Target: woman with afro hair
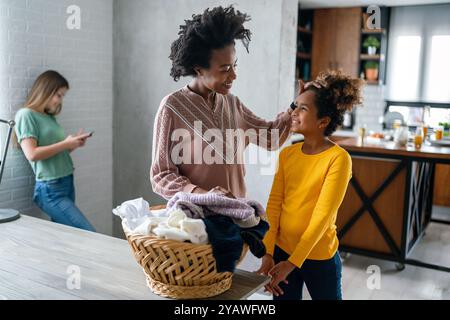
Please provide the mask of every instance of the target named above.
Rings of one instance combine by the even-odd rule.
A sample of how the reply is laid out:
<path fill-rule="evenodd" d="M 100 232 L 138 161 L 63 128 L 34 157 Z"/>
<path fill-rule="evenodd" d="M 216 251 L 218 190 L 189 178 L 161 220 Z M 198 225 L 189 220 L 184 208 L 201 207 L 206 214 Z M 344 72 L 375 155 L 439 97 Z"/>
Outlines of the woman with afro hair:
<path fill-rule="evenodd" d="M 335 71 L 322 72 L 313 82 L 307 84 L 295 101 L 296 108 L 292 114 L 292 131 L 304 135 L 304 142 L 287 147 L 281 151 L 277 168 L 267 206 L 267 214 L 270 227 L 264 239 L 266 254 L 263 258 L 261 267 L 257 272 L 273 277 L 265 289 L 272 292 L 275 300 L 301 299 L 303 284 L 307 287 L 312 299 L 342 299 L 341 286 L 341 263 L 338 251 L 338 239 L 336 233 L 336 219 L 339 207 L 343 201 L 352 172 L 351 155 L 328 138 L 343 122 L 343 114 L 362 102 L 361 91 L 362 80 L 354 79 Z"/>
<path fill-rule="evenodd" d="M 232 197 L 242 198 L 246 196 L 246 189 L 244 180 L 245 168 L 242 162 L 243 152 L 250 142 L 269 150 L 277 150 L 289 137 L 291 121 L 290 116 L 291 108 L 277 116 L 274 121 L 267 121 L 258 117 L 252 112 L 235 96 L 230 93 L 233 83 L 236 78 L 236 58 L 235 41 L 239 39 L 247 50 L 252 32 L 244 27 L 244 23 L 250 20 L 249 16 L 229 6 L 207 9 L 201 14 L 194 15 L 180 27 L 179 37 L 172 43 L 170 57 L 172 64 L 170 74 L 175 81 L 187 76 L 193 77 L 189 84 L 163 98 L 155 119 L 152 162 L 150 173 L 152 187 L 154 192 L 169 200 L 177 192 L 199 193 L 216 192 Z"/>

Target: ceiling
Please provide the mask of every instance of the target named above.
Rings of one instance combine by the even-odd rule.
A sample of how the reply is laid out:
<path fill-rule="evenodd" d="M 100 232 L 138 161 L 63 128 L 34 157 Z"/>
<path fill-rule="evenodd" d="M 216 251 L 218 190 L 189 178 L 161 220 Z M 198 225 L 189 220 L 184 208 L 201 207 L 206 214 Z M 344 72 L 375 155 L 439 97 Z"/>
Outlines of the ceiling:
<path fill-rule="evenodd" d="M 418 5 L 433 4 L 450 3 L 450 1 L 438 0 L 368 0 L 305 0 L 299 0 L 300 6 L 302 9 L 315 8 L 338 7 L 353 7 L 373 5 L 388 6 L 395 6 Z"/>

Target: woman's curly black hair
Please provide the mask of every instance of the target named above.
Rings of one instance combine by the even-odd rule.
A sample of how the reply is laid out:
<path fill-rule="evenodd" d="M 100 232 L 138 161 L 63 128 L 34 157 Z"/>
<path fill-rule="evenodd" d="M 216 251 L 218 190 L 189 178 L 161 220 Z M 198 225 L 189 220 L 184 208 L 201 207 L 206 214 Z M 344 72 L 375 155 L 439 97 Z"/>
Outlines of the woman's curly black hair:
<path fill-rule="evenodd" d="M 201 14 L 194 14 L 191 20 L 185 20 L 185 25 L 180 25 L 179 38 L 172 43 L 171 48 L 171 53 L 169 57 L 172 61 L 172 67 L 170 73 L 174 80 L 178 81 L 181 76 L 197 76 L 193 67 L 209 68 L 209 63 L 213 49 L 221 49 L 231 44 L 235 44 L 235 39 L 241 40 L 247 51 L 251 36 L 250 30 L 244 28 L 243 24 L 251 19 L 247 14 L 237 11 L 231 6 L 224 8 L 220 6 L 212 9 L 207 9 Z"/>
<path fill-rule="evenodd" d="M 312 85 L 307 88 L 315 93 L 315 104 L 317 108 L 317 117 L 320 118 L 328 117 L 331 119 L 324 133 L 325 136 L 330 136 L 343 122 L 345 112 L 350 111 L 356 106 L 363 103 L 361 88 L 364 82 L 364 81 L 343 74 L 339 71 L 327 71 L 325 72 L 321 72 L 314 81 L 322 87 L 318 88 Z"/>

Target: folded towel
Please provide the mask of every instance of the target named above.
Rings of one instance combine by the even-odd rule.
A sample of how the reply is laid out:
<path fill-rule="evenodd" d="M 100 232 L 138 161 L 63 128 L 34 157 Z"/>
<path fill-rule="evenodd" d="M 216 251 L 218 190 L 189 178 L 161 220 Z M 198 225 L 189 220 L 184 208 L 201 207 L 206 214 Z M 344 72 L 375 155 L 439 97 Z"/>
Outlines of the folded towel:
<path fill-rule="evenodd" d="M 186 232 L 191 236 L 190 239 L 191 242 L 197 244 L 204 244 L 208 243 L 208 235 L 206 231 L 205 223 L 200 219 L 196 219 L 186 218 L 180 221 L 180 229 Z"/>
<path fill-rule="evenodd" d="M 195 244 L 208 244 L 208 236 L 206 232 L 206 228 L 204 222 L 200 219 L 194 219 L 187 217 L 183 211 L 179 210 L 174 210 L 169 213 L 166 209 L 160 210 L 149 210 L 149 203 L 142 198 L 126 201 L 119 206 L 113 209 L 113 213 L 121 218 L 124 226 L 132 233 L 147 235 L 155 235 L 161 238 L 179 241 L 189 241 Z"/>
<path fill-rule="evenodd" d="M 167 222 L 168 218 L 169 217 L 155 217 L 149 216 L 145 218 L 144 218 L 142 223 L 135 228 L 130 230 L 134 233 L 137 233 L 147 235 L 149 235 L 153 233 L 153 229 L 158 226 L 161 222 Z"/>
<path fill-rule="evenodd" d="M 148 217 L 167 217 L 167 213 L 166 210 L 158 210 L 154 211 L 149 209 L 149 203 L 141 197 L 136 199 L 126 201 L 112 210 L 113 213 L 121 218 L 125 226 L 130 230 L 135 230 L 138 226 L 140 230 L 144 230 L 146 227 L 143 225 Z"/>
<path fill-rule="evenodd" d="M 160 222 L 157 227 L 152 230 L 152 233 L 156 235 L 161 238 L 174 240 L 179 241 L 189 241 L 195 244 L 204 244 L 208 243 L 208 236 L 204 222 L 200 219 L 195 219 L 189 218 L 185 215 L 183 211 L 175 210 L 170 213 L 168 218 L 164 221 Z"/>

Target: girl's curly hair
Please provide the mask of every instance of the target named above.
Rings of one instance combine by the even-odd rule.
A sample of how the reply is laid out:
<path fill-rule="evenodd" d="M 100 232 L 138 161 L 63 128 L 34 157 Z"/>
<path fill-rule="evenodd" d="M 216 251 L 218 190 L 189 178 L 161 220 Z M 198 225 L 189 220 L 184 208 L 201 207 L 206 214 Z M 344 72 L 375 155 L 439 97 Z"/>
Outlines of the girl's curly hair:
<path fill-rule="evenodd" d="M 361 89 L 364 82 L 362 80 L 353 78 L 344 74 L 340 71 L 327 71 L 325 72 L 321 72 L 313 82 L 314 82 L 320 86 L 320 89 L 311 84 L 306 90 L 312 90 L 315 94 L 315 103 L 318 110 L 317 114 L 318 118 L 328 117 L 331 119 L 324 133 L 327 136 L 331 135 L 343 122 L 345 112 L 350 111 L 357 105 L 361 105 L 363 100 Z"/>
<path fill-rule="evenodd" d="M 169 57 L 172 61 L 172 67 L 170 73 L 174 80 L 178 81 L 181 76 L 197 76 L 193 67 L 209 68 L 209 63 L 213 49 L 221 49 L 231 44 L 235 44 L 235 39 L 241 40 L 247 51 L 251 36 L 250 30 L 244 28 L 243 24 L 251 19 L 247 14 L 234 9 L 233 6 L 225 7 L 220 6 L 212 9 L 207 8 L 202 14 L 194 14 L 191 20 L 185 20 L 185 25 L 180 25 L 179 38 L 171 44 L 171 52 Z"/>

